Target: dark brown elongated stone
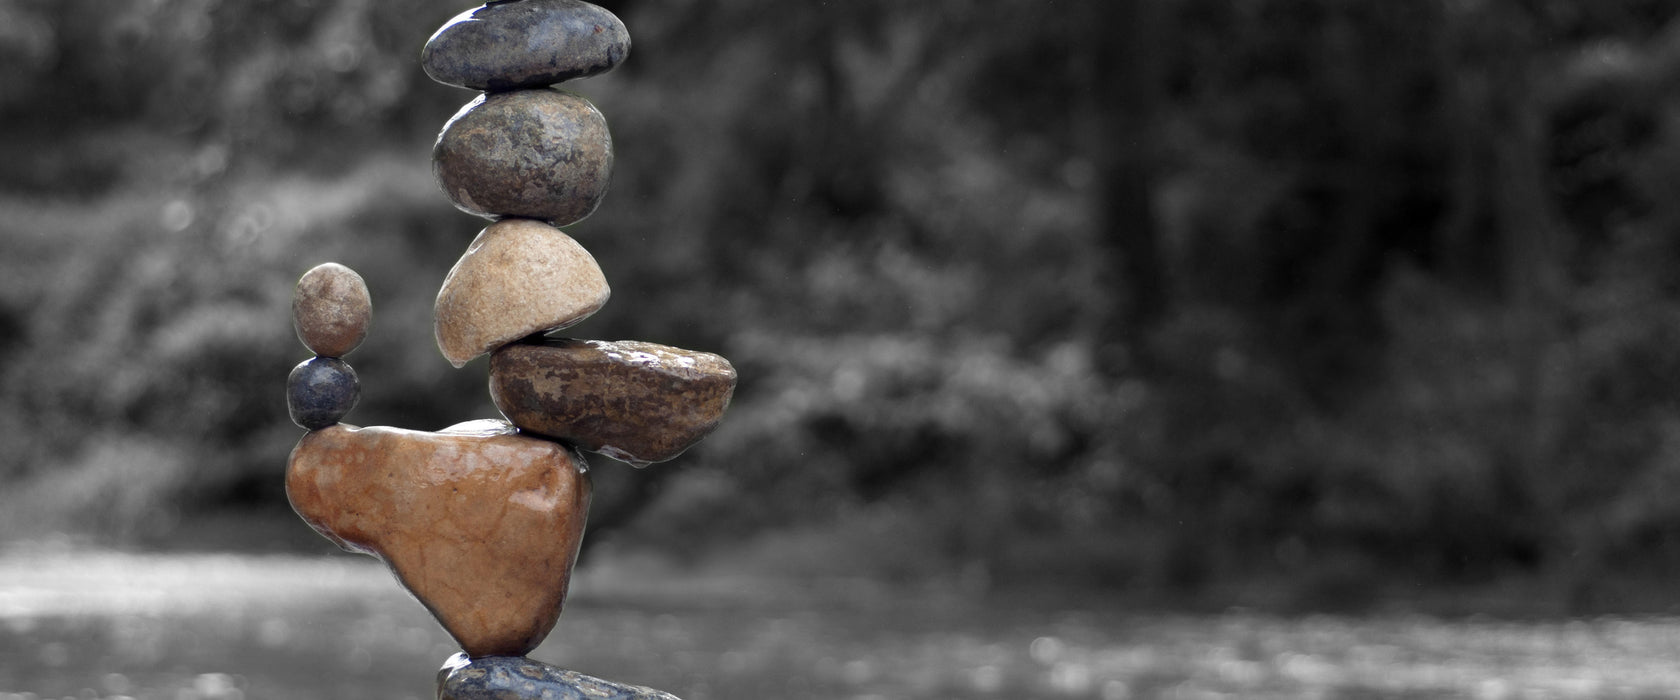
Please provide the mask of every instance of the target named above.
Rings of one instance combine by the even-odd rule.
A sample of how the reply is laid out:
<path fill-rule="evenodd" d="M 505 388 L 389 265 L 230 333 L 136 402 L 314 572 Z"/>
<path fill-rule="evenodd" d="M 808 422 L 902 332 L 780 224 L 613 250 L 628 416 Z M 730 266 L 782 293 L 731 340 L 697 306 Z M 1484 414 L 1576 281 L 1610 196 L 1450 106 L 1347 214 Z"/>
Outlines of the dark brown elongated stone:
<path fill-rule="evenodd" d="M 491 355 L 490 391 L 497 408 L 519 429 L 555 438 L 636 466 L 665 461 L 677 456 L 716 428 L 731 399 L 737 377 L 734 367 L 721 356 L 639 341 L 545 339 L 504 346 Z"/>

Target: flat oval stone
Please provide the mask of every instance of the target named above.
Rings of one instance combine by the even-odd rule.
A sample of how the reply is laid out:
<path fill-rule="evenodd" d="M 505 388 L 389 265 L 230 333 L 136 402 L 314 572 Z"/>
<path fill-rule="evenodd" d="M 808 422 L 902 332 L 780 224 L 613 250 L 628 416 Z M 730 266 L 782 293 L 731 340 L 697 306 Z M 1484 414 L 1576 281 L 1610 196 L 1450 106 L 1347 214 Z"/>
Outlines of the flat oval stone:
<path fill-rule="evenodd" d="M 582 220 L 596 209 L 610 183 L 613 159 L 612 143 L 604 118 L 589 101 L 572 93 L 544 88 L 483 95 L 462 108 L 444 127 L 433 149 L 432 162 L 434 175 L 446 195 L 463 211 L 488 218 L 515 217 L 538 219 L 561 227 Z"/>
<path fill-rule="evenodd" d="M 501 346 L 536 333 L 562 329 L 591 316 L 607 302 L 611 291 L 597 262 L 582 246 L 559 229 L 532 219 L 503 219 L 483 229 L 445 279 L 435 304 L 435 336 L 442 354 L 456 367 Z"/>
<path fill-rule="evenodd" d="M 341 424 L 306 434 L 290 454 L 285 487 L 294 510 L 319 533 L 347 550 L 374 555 L 386 562 L 399 580 L 472 656 L 521 655 L 536 647 L 553 627 L 561 611 L 585 525 L 591 488 L 582 457 L 561 444 L 517 434 L 508 423 L 475 421 L 436 433 L 381 427 L 359 428 Z"/>
<path fill-rule="evenodd" d="M 298 338 L 311 351 L 318 355 L 329 357 L 342 357 L 357 348 L 367 335 L 371 320 L 371 298 L 363 278 L 353 270 L 341 264 L 330 262 L 316 266 L 305 273 L 296 284 L 292 306 L 294 325 Z"/>
<path fill-rule="evenodd" d="M 620 19 L 604 8 L 577 0 L 521 0 L 517 2 L 494 2 L 458 15 L 439 29 L 426 43 L 421 54 L 424 71 L 437 82 L 477 90 L 500 91 L 544 86 L 606 72 L 622 62 L 632 47 L 629 34 Z"/>
<path fill-rule="evenodd" d="M 675 696 L 662 691 L 610 681 L 563 669 L 525 657 L 498 656 L 474 659 L 465 654 L 456 654 L 446 661 L 438 674 L 438 700 L 681 700 Z"/>
<path fill-rule="evenodd" d="M 734 367 L 721 356 L 639 341 L 608 341 L 557 339 L 506 345 L 492 354 L 490 366 L 490 393 L 498 409 L 519 429 L 555 438 L 636 466 L 673 459 L 712 431 L 730 403 L 737 377 Z"/>
<path fill-rule="evenodd" d="M 316 357 L 298 364 L 289 374 L 287 384 L 287 396 L 288 410 L 291 420 L 299 426 L 309 430 L 318 430 L 335 424 L 352 410 L 359 399 L 359 381 L 350 365 L 342 360 L 330 357 Z"/>

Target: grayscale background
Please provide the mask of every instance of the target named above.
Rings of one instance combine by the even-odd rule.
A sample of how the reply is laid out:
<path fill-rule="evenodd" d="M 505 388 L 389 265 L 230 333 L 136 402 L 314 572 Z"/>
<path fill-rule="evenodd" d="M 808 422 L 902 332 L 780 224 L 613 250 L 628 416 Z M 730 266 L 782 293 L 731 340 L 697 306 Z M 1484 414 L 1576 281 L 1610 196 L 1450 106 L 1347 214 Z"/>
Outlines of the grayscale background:
<path fill-rule="evenodd" d="M 718 431 L 678 460 L 637 471 L 597 456 L 591 530 L 566 615 L 535 658 L 699 700 L 1025 698 L 1680 698 L 1680 593 L 1680 151 L 1680 3 L 1657 0 L 1108 0 L 603 0 L 628 25 L 635 47 L 618 71 L 568 85 L 604 112 L 617 144 L 614 183 L 597 213 L 567 230 L 598 259 L 614 292 L 603 311 L 566 332 L 584 338 L 645 340 L 725 355 L 740 371 L 736 400 Z M 434 347 L 430 309 L 444 275 L 485 222 L 454 210 L 433 182 L 427 158 L 441 124 L 474 94 L 430 82 L 417 61 L 427 36 L 468 4 L 438 0 L 0 0 L 0 699 L 425 699 L 452 642 L 372 559 L 341 553 L 292 514 L 281 486 L 287 453 L 302 433 L 285 415 L 284 378 L 307 355 L 289 321 L 291 285 L 308 267 L 334 260 L 360 271 L 374 296 L 373 333 L 351 356 L 364 395 L 347 422 L 431 430 L 491 416 L 483 358 L 455 371 Z"/>

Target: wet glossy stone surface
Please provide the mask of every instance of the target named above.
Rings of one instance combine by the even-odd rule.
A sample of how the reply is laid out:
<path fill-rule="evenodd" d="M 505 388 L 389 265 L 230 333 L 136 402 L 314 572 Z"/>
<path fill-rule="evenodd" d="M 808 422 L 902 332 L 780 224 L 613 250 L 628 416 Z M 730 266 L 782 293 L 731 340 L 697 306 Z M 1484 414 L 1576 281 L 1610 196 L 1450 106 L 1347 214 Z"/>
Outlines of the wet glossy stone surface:
<path fill-rule="evenodd" d="M 510 217 L 532 218 L 563 226 L 582 220 L 595 210 L 610 184 L 613 159 L 611 139 L 603 116 L 586 99 L 564 91 L 542 88 L 484 95 L 465 106 L 445 125 L 433 150 L 433 173 L 444 192 L 462 211 L 491 218 Z"/>
<path fill-rule="evenodd" d="M 438 699 L 444 700 L 679 700 L 675 695 L 649 688 L 618 683 L 589 676 L 524 657 L 492 657 L 472 659 L 463 654 L 457 654 L 446 661 L 438 675 Z"/>
<path fill-rule="evenodd" d="M 566 328 L 590 316 L 606 303 L 611 293 L 601 268 L 587 250 L 559 229 L 531 219 L 505 219 L 483 229 L 445 279 L 435 304 L 435 335 L 440 351 L 456 367 L 496 348 L 533 334 Z"/>
<path fill-rule="evenodd" d="M 606 72 L 620 63 L 628 54 L 632 42 L 621 20 L 605 9 L 579 0 L 521 0 L 492 3 L 460 14 L 434 33 L 421 52 L 424 71 L 437 82 L 470 89 L 497 91 L 543 86 Z"/>
<path fill-rule="evenodd" d="M 348 550 L 371 554 L 384 560 L 404 586 L 427 607 L 466 652 L 474 656 L 521 655 L 536 647 L 554 626 L 561 609 L 584 530 L 591 488 L 582 457 L 555 442 L 523 436 L 503 421 L 473 421 L 436 433 L 381 427 L 358 428 L 341 424 L 306 434 L 290 454 L 285 487 L 294 510 L 319 533 Z"/>
<path fill-rule="evenodd" d="M 505 346 L 493 354 L 490 365 L 490 393 L 500 412 L 521 429 L 555 438 L 636 466 L 673 459 L 715 429 L 730 402 L 736 381 L 736 370 L 721 356 L 639 341 L 606 341 L 559 339 L 544 339 Z"/>
<path fill-rule="evenodd" d="M 359 381 L 350 365 L 340 359 L 329 357 L 315 357 L 294 367 L 287 379 L 287 397 L 288 411 L 292 421 L 305 429 L 316 430 L 336 424 L 353 409 L 359 399 Z"/>
<path fill-rule="evenodd" d="M 294 328 L 299 340 L 315 354 L 330 357 L 342 357 L 355 349 L 366 337 L 371 321 L 371 298 L 364 280 L 358 273 L 339 263 L 323 263 L 306 272 L 296 284 L 292 305 Z"/>

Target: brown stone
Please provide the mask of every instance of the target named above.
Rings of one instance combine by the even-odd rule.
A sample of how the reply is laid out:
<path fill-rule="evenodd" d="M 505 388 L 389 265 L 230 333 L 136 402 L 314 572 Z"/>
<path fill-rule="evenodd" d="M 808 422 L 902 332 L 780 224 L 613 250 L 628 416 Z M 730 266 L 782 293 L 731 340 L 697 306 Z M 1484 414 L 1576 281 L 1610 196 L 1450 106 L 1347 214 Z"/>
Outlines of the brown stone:
<path fill-rule="evenodd" d="M 566 328 L 590 316 L 605 304 L 611 292 L 600 268 L 589 252 L 559 229 L 532 219 L 506 219 L 490 225 L 479 234 L 445 279 L 435 305 L 435 336 L 441 352 L 456 368 L 495 348 L 533 334 Z"/>
<path fill-rule="evenodd" d="M 737 377 L 734 368 L 721 356 L 639 341 L 604 341 L 561 339 L 544 339 L 504 346 L 492 355 L 490 366 L 490 393 L 499 410 L 521 430 L 546 435 L 637 466 L 673 459 L 713 430 L 729 405 Z"/>
<path fill-rule="evenodd" d="M 402 584 L 424 604 L 470 656 L 521 655 L 536 647 L 554 626 L 561 609 L 584 529 L 591 492 L 583 458 L 560 444 L 520 435 L 502 421 L 473 421 L 436 433 L 381 427 L 358 428 L 341 424 L 306 434 L 291 453 L 286 478 L 287 494 L 295 510 L 318 532 L 348 550 L 375 555 L 386 562 Z"/>
<path fill-rule="evenodd" d="M 292 307 L 295 330 L 300 341 L 312 352 L 324 357 L 342 357 L 355 349 L 366 338 L 371 320 L 371 298 L 364 280 L 358 273 L 341 264 L 329 262 L 314 267 L 302 276 L 295 287 Z"/>
<path fill-rule="evenodd" d="M 444 127 L 433 150 L 433 172 L 445 193 L 461 210 L 484 217 L 520 217 L 544 220 L 560 227 L 583 219 L 596 209 L 610 183 L 613 159 L 611 139 L 604 118 L 587 99 L 557 89 L 541 88 L 483 95 L 462 108 Z"/>

